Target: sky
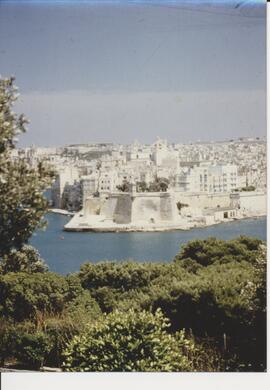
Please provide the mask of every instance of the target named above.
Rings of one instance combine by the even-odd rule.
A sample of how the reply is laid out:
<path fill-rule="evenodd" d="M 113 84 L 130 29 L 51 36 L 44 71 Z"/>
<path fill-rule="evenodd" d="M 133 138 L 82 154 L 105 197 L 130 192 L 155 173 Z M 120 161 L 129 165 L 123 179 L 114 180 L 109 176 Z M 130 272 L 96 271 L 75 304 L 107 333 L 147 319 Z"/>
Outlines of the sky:
<path fill-rule="evenodd" d="M 15 108 L 18 113 L 24 112 L 30 120 L 29 131 L 20 138 L 19 146 L 57 146 L 78 143 L 103 142 L 130 143 L 136 140 L 143 143 L 153 143 L 157 136 L 167 139 L 171 142 L 187 142 L 230 139 L 245 136 L 265 136 L 266 130 L 266 10 L 264 1 L 197 1 L 193 0 L 163 1 L 29 1 L 0 0 L 0 74 L 5 77 L 14 75 L 21 94 Z"/>

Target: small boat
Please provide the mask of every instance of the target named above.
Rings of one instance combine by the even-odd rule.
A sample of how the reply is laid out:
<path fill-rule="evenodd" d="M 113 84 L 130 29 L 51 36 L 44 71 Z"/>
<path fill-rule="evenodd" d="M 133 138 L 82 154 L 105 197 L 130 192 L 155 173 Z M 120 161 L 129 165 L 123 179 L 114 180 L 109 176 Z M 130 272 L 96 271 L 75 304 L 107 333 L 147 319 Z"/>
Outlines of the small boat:
<path fill-rule="evenodd" d="M 64 236 L 59 236 L 59 239 L 64 240 Z"/>

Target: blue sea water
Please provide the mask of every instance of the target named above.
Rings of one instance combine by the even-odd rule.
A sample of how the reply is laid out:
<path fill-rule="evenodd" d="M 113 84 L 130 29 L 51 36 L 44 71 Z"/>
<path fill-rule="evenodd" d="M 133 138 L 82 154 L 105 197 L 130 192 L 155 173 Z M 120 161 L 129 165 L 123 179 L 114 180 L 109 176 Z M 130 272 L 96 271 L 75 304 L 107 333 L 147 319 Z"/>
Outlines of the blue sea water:
<path fill-rule="evenodd" d="M 130 259 L 140 262 L 170 262 L 179 250 L 181 246 L 190 240 L 195 239 L 202 239 L 213 236 L 223 239 L 231 239 L 241 235 L 246 235 L 255 237 L 266 240 L 266 218 L 250 219 L 221 224 L 204 228 L 197 228 L 187 231 L 151 232 L 96 233 L 94 232 L 64 232 L 63 227 L 71 217 L 50 213 L 46 217 L 48 225 L 45 231 L 40 230 L 35 233 L 29 242 L 39 250 L 40 254 L 48 265 L 50 270 L 62 274 L 78 271 L 82 263 L 87 262 L 95 263 L 102 260 L 114 260 L 118 261 Z"/>

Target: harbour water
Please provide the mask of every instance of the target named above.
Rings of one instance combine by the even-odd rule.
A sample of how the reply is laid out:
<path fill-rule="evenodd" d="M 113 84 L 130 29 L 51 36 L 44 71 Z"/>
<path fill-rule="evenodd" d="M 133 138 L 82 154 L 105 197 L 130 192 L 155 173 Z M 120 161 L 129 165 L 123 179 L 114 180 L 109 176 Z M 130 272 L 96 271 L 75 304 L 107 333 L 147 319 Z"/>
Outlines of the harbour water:
<path fill-rule="evenodd" d="M 119 261 L 128 259 L 140 262 L 170 262 L 179 250 L 182 245 L 193 239 L 202 239 L 213 236 L 223 239 L 230 239 L 235 238 L 240 235 L 246 235 L 255 237 L 266 240 L 266 218 L 248 219 L 221 224 L 204 228 L 195 228 L 188 231 L 148 232 L 110 233 L 78 232 L 63 232 L 63 227 L 71 217 L 50 213 L 46 217 L 48 224 L 46 231 L 39 230 L 35 233 L 29 242 L 38 249 L 41 255 L 52 271 L 64 274 L 80 270 L 80 265 L 85 262 L 91 262 L 95 263 L 102 260 Z"/>

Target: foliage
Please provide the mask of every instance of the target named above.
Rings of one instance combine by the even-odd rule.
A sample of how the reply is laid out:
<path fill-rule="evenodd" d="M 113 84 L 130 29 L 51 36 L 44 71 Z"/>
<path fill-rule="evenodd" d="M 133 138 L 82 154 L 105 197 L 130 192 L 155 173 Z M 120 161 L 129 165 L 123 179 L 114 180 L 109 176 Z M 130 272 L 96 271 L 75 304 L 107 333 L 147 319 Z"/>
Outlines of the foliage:
<path fill-rule="evenodd" d="M 37 332 L 33 334 L 25 333 L 20 334 L 17 330 L 16 335 L 16 349 L 15 356 L 18 360 L 26 365 L 31 368 L 38 369 L 43 366 L 45 359 L 49 352 L 51 347 L 48 336 L 47 336 L 42 332 Z"/>
<path fill-rule="evenodd" d="M 4 366 L 5 360 L 9 357 L 11 353 L 10 349 L 11 349 L 10 341 L 10 337 L 11 329 L 13 328 L 13 324 L 12 321 L 9 321 L 3 318 L 2 318 L 0 322 L 0 366 Z"/>
<path fill-rule="evenodd" d="M 20 345 L 30 345 L 30 350 L 36 348 L 39 355 L 41 342 L 39 334 L 44 334 L 49 346 L 44 355 L 45 363 L 58 367 L 65 361 L 67 370 L 134 370 L 153 371 L 157 370 L 226 371 L 263 371 L 266 365 L 266 248 L 261 240 L 241 236 L 236 239 L 228 241 L 214 239 L 196 240 L 185 245 L 172 263 L 105 262 L 94 264 L 84 264 L 78 274 L 63 276 L 48 272 L 42 273 L 10 272 L 0 275 L 0 313 L 1 317 L 0 332 L 1 360 L 19 358 L 23 364 L 30 364 L 28 358 L 20 355 Z M 133 346 L 136 338 L 150 347 L 149 354 L 142 356 L 142 349 Z M 169 345 L 174 356 L 165 364 L 161 354 Z M 156 359 L 150 366 L 150 348 L 156 348 L 155 342 L 160 345 Z M 156 341 L 152 343 L 152 337 L 147 330 L 150 323 L 155 323 Z M 159 327 L 157 317 L 156 310 L 167 324 L 165 328 Z M 163 312 L 168 320 L 164 319 L 159 310 Z M 95 352 L 89 356 L 90 347 Z M 173 340 L 174 346 L 170 345 L 169 339 Z M 18 341 L 23 337 L 23 344 Z"/>
<path fill-rule="evenodd" d="M 139 192 L 166 192 L 168 188 L 169 182 L 170 181 L 166 178 L 157 178 L 156 176 L 155 180 L 147 185 L 148 184 L 144 181 L 140 181 L 136 183 L 138 193 Z"/>
<path fill-rule="evenodd" d="M 1 244 L 0 251 L 0 257 L 8 253 L 13 249 L 20 249 L 28 240 L 36 228 L 42 225 L 42 218 L 47 209 L 47 202 L 43 194 L 51 180 L 53 173 L 40 162 L 36 168 L 32 168 L 22 159 L 18 160 L 12 159 L 11 153 L 15 146 L 17 140 L 16 136 L 26 130 L 26 125 L 27 121 L 23 114 L 19 116 L 11 110 L 18 96 L 17 89 L 14 85 L 14 78 L 4 79 L 0 78 L 0 240 Z"/>
<path fill-rule="evenodd" d="M 100 316 L 100 311 L 97 305 L 84 305 L 80 302 L 77 307 L 76 302 L 72 302 L 74 303 L 66 309 L 60 316 L 49 317 L 44 319 L 41 328 L 48 338 L 50 340 L 51 348 L 46 359 L 46 363 L 47 365 L 60 367 L 63 362 L 63 353 L 68 344 L 74 336 L 78 335 L 85 330 L 87 324 L 96 320 Z"/>
<path fill-rule="evenodd" d="M 65 302 L 65 295 L 67 295 L 67 284 L 63 277 L 50 273 L 38 273 L 34 274 L 18 273 L 9 273 L 0 277 L 0 314 L 8 318 L 12 318 L 17 321 L 22 321 L 28 318 L 37 318 L 38 312 L 52 313 L 59 312 L 63 309 Z"/>
<path fill-rule="evenodd" d="M 122 290 L 123 291 L 131 289 L 141 288 L 148 285 L 151 281 L 162 274 L 168 266 L 165 264 L 160 264 L 125 262 L 101 262 L 96 264 L 88 263 L 82 265 L 79 274 L 80 279 L 83 287 L 92 290 L 102 287 L 108 287 Z"/>
<path fill-rule="evenodd" d="M 255 191 L 256 187 L 251 185 L 244 187 L 241 188 L 241 191 Z"/>
<path fill-rule="evenodd" d="M 47 354 L 50 348 L 50 343 L 48 337 L 41 331 L 36 331 L 34 323 L 26 321 L 21 323 L 16 323 L 3 320 L 0 327 L 1 341 L 0 357 L 3 365 L 6 360 L 12 360 L 16 359 L 19 364 L 29 368 L 37 369 L 42 365 Z"/>
<path fill-rule="evenodd" d="M 169 180 L 166 178 L 156 178 L 154 181 L 149 184 L 149 192 L 166 192 L 168 188 L 169 184 Z"/>
<path fill-rule="evenodd" d="M 23 245 L 20 250 L 12 249 L 9 254 L 4 255 L 1 263 L 0 264 L 0 272 L 4 274 L 10 272 L 25 272 L 30 273 L 41 272 L 45 272 L 49 269 L 45 264 L 38 251 L 33 247 L 29 245 Z"/>
<path fill-rule="evenodd" d="M 241 291 L 241 296 L 246 300 L 252 315 L 250 323 L 250 338 L 249 349 L 247 350 L 244 344 L 242 350 L 238 351 L 243 360 L 249 357 L 249 363 L 253 368 L 253 370 L 260 371 L 266 367 L 266 350 L 267 344 L 266 340 L 267 332 L 267 317 L 266 308 L 267 294 L 266 287 L 267 283 L 266 278 L 267 259 L 266 246 L 262 244 L 259 249 L 256 261 L 254 265 L 254 278 L 248 281 L 248 282 Z"/>
<path fill-rule="evenodd" d="M 85 324 L 96 320 L 101 314 L 100 308 L 89 292 L 83 289 L 77 276 L 72 274 L 66 278 L 52 273 L 41 274 L 8 273 L 0 278 L 0 314 L 2 318 L 0 328 L 1 348 L 0 357 L 3 361 L 8 358 L 17 359 L 25 366 L 34 365 L 23 352 L 23 348 L 30 343 L 29 354 L 34 352 L 35 347 L 40 354 L 39 348 L 40 334 L 45 335 L 47 346 L 43 356 L 47 364 L 54 366 L 60 366 L 63 359 L 62 353 L 69 341 L 85 329 Z"/>
<path fill-rule="evenodd" d="M 192 371 L 197 372 L 219 372 L 226 371 L 228 364 L 224 354 L 215 338 L 206 337 L 202 338 L 195 337 L 191 331 L 188 336 L 189 340 L 193 343 L 194 347 L 187 350 L 187 356 L 192 365 Z M 177 335 L 182 332 L 177 332 L 176 337 Z"/>
<path fill-rule="evenodd" d="M 64 368 L 67 371 L 189 371 L 192 367 L 183 351 L 193 347 L 192 343 L 186 339 L 182 331 L 177 338 L 165 332 L 169 325 L 167 320 L 159 310 L 154 315 L 144 311 L 137 313 L 131 309 L 125 313 L 116 311 L 106 316 L 99 322 L 88 327 L 87 331 L 80 335 L 75 337 L 69 345 L 65 354 L 66 358 Z"/>
<path fill-rule="evenodd" d="M 137 191 L 138 192 L 146 192 L 148 191 L 148 187 L 145 181 L 141 181 L 136 183 Z"/>
<path fill-rule="evenodd" d="M 121 185 L 117 185 L 116 188 L 121 192 L 129 192 L 130 190 L 130 183 L 126 182 L 125 182 Z"/>
<path fill-rule="evenodd" d="M 190 258 L 203 266 L 208 266 L 215 263 L 225 263 L 237 261 L 245 261 L 253 263 L 256 261 L 257 252 L 262 241 L 257 239 L 243 236 L 240 236 L 239 238 L 227 241 L 221 240 L 213 237 L 203 240 L 195 240 L 191 241 L 182 247 L 181 251 L 177 254 L 174 260 L 175 262 L 180 263 L 184 259 Z"/>
<path fill-rule="evenodd" d="M 187 204 L 183 203 L 179 201 L 178 201 L 176 205 L 177 205 L 177 208 L 180 212 L 182 208 L 190 206 Z"/>
<path fill-rule="evenodd" d="M 86 291 L 86 294 L 83 289 L 77 285 L 71 284 L 69 279 L 53 273 L 48 272 L 46 273 L 36 273 L 32 274 L 20 273 L 10 273 L 0 276 L 0 315 L 6 318 L 11 318 L 17 321 L 22 321 L 26 319 L 32 319 L 37 322 L 42 321 L 44 316 L 60 314 L 66 309 L 71 310 L 77 299 L 81 298 L 80 305 L 76 304 L 76 306 L 84 305 L 88 311 L 91 305 L 97 307 L 95 302 Z M 89 299 L 86 301 L 85 293 Z"/>

